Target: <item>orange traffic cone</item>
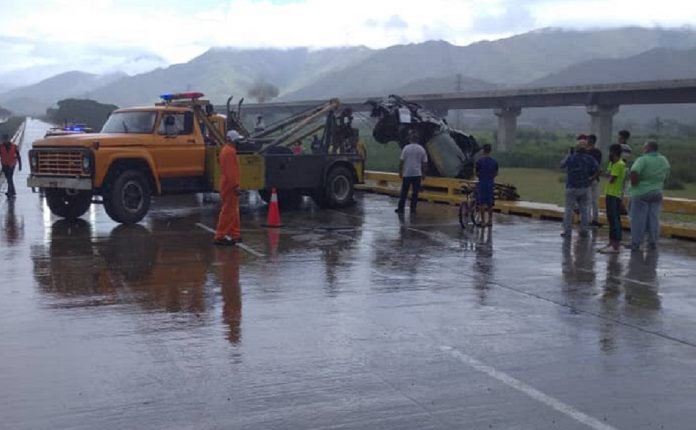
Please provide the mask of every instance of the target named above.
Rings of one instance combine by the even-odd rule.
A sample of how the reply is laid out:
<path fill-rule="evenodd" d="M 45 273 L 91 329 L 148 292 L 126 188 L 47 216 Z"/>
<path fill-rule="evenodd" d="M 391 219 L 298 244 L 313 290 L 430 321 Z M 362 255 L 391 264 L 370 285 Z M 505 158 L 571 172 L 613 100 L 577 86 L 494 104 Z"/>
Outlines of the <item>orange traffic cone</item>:
<path fill-rule="evenodd" d="M 275 188 L 272 188 L 272 191 L 267 218 L 267 222 L 264 227 L 278 228 L 282 226 L 280 216 L 277 193 Z"/>

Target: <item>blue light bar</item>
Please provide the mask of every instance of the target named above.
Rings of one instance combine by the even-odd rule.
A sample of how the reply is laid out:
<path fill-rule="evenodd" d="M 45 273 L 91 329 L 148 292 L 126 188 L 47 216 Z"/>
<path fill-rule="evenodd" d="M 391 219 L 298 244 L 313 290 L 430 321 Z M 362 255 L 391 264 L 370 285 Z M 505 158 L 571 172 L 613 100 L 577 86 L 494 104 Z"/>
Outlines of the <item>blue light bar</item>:
<path fill-rule="evenodd" d="M 183 93 L 169 93 L 160 95 L 160 98 L 164 101 L 168 103 L 173 100 L 190 99 L 194 100 L 200 98 L 204 96 L 204 94 L 199 92 L 185 92 Z"/>

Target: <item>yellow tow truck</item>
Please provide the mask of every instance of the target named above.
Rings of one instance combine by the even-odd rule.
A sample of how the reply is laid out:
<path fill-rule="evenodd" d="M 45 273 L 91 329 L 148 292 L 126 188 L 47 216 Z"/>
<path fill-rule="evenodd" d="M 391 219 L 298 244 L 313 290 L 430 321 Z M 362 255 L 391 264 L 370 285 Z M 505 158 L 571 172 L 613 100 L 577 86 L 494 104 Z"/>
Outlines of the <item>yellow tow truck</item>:
<path fill-rule="evenodd" d="M 354 185 L 363 182 L 364 158 L 357 152 L 358 130 L 352 127 L 352 115 L 348 109 L 339 112 L 340 102 L 335 99 L 307 111 L 270 125 L 264 130 L 250 134 L 243 125 L 238 112 L 231 111 L 228 103 L 227 116 L 218 114 L 200 92 L 161 95 L 163 101 L 154 106 L 119 109 L 112 113 L 99 133 L 53 136 L 35 141 L 29 153 L 31 172 L 27 180 L 28 187 L 43 190 L 52 214 L 72 220 L 83 215 L 94 202 L 102 203 L 108 215 L 116 222 L 130 224 L 140 222 L 149 210 L 151 197 L 171 194 L 217 192 L 219 181 L 218 154 L 228 130 L 235 129 L 245 137 L 238 147 L 241 172 L 241 187 L 245 190 L 258 190 L 266 200 L 272 188 L 278 189 L 281 206 L 296 205 L 304 195 L 311 196 L 319 206 L 342 207 L 352 204 Z M 288 147 L 291 143 L 314 136 L 312 153 L 296 155 Z"/>

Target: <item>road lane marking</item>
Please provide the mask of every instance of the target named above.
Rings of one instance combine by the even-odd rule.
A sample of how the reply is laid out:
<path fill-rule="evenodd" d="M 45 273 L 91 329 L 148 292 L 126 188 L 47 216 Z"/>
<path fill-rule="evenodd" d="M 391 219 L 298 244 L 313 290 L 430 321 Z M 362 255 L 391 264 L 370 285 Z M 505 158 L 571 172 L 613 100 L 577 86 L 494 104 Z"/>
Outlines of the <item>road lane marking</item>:
<path fill-rule="evenodd" d="M 578 422 L 583 424 L 595 430 L 617 430 L 616 428 L 586 414 L 563 402 L 542 392 L 531 386 L 515 378 L 484 363 L 477 359 L 449 346 L 443 346 L 439 349 L 445 353 L 468 365 L 478 371 L 487 375 L 512 388 L 556 410 Z"/>
<path fill-rule="evenodd" d="M 265 257 L 265 255 L 249 247 L 243 243 L 236 243 L 235 247 L 236 246 L 252 255 L 257 256 L 255 257 L 261 258 Z M 196 227 L 197 226 L 211 233 L 215 234 L 216 231 L 213 229 L 204 224 L 200 223 L 196 223 Z"/>

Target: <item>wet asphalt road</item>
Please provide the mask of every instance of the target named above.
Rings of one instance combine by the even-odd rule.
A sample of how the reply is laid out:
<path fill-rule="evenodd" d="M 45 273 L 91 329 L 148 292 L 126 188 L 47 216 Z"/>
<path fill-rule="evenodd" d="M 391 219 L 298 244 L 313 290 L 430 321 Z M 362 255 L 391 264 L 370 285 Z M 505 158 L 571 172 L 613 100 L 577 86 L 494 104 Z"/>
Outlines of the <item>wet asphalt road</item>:
<path fill-rule="evenodd" d="M 342 211 L 320 211 L 309 206 L 282 214 L 285 227 L 275 235 L 258 226 L 266 214 L 253 195 L 243 208 L 243 236 L 248 250 L 212 247 L 210 234 L 200 226 L 215 226 L 217 207 L 196 195 L 158 200 L 142 225 L 117 226 L 96 205 L 81 222 L 69 223 L 52 217 L 40 196 L 25 188 L 25 171 L 17 177 L 20 193 L 15 203 L 0 202 L 0 428 L 5 429 L 548 429 L 694 429 L 696 421 L 696 346 L 696 243 L 662 240 L 659 252 L 603 256 L 593 250 L 607 239 L 605 230 L 588 239 L 562 243 L 559 224 L 500 216 L 492 231 L 461 231 L 453 207 L 421 204 L 417 217 L 396 218 L 393 199 L 376 195 L 358 195 L 356 206 Z M 27 141 L 42 135 L 45 124 L 32 120 L 27 130 Z"/>

